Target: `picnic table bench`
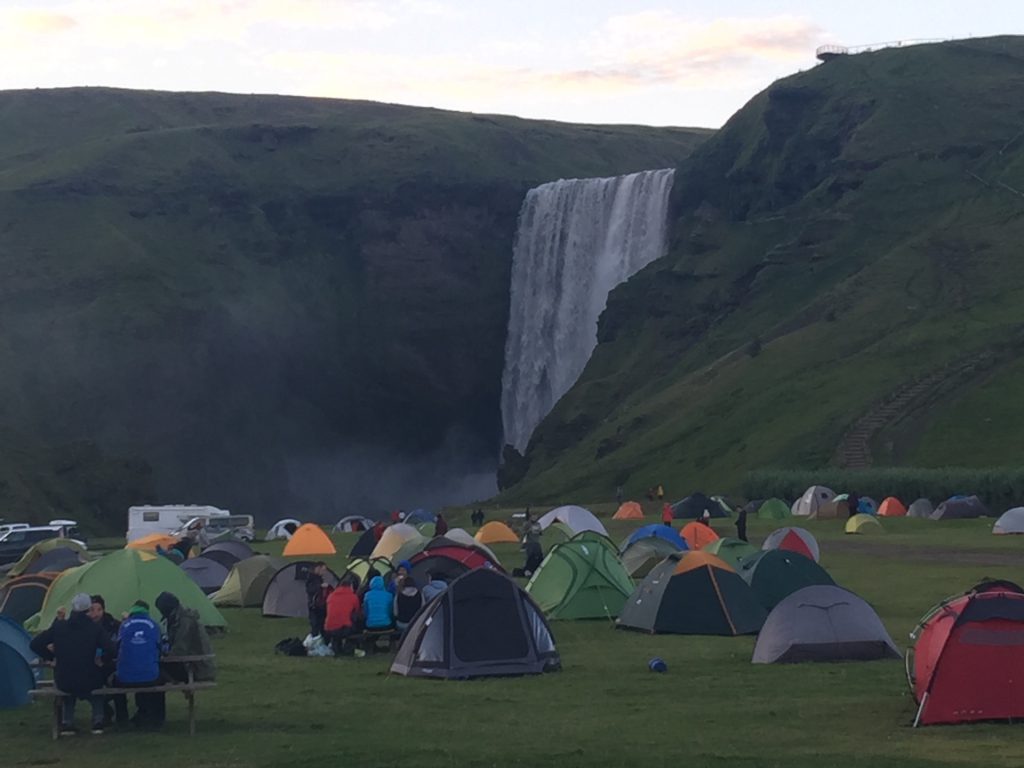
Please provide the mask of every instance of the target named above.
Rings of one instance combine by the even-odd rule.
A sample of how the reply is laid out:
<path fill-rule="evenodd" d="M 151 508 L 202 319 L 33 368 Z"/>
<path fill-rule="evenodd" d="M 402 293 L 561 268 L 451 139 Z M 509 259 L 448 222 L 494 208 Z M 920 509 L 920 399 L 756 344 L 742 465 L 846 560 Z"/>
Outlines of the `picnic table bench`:
<path fill-rule="evenodd" d="M 395 628 L 387 628 L 385 629 L 365 629 L 361 632 L 347 638 L 348 641 L 363 649 L 376 649 L 379 642 L 383 640 L 387 641 L 389 651 L 395 650 L 402 636 L 402 632 Z"/>
<path fill-rule="evenodd" d="M 102 696 L 128 694 L 182 692 L 188 703 L 188 720 L 190 737 L 195 734 L 195 692 L 216 688 L 216 682 L 194 681 L 195 664 L 216 658 L 212 653 L 208 655 L 168 656 L 160 658 L 161 663 L 179 663 L 185 667 L 187 674 L 187 681 L 166 683 L 152 686 L 134 687 L 123 687 L 107 686 L 93 690 L 94 695 Z M 53 680 L 41 680 L 30 694 L 33 698 L 53 698 L 52 738 L 56 741 L 59 737 L 61 722 L 61 700 L 68 695 L 56 688 Z M 42 663 L 37 666 L 52 666 L 52 663 Z"/>

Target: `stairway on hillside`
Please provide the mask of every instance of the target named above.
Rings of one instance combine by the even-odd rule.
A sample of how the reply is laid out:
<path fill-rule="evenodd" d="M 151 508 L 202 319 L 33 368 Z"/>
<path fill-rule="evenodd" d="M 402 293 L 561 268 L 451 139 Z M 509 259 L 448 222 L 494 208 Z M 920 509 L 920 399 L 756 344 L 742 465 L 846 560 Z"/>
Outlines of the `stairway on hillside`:
<path fill-rule="evenodd" d="M 968 375 L 974 373 L 980 364 L 995 358 L 991 351 L 985 351 L 953 362 L 942 368 L 905 383 L 876 403 L 849 428 L 840 441 L 833 458 L 833 463 L 846 469 L 863 469 L 872 466 L 871 440 L 880 430 L 901 420 L 914 409 L 937 396 L 941 390 L 957 383 Z"/>

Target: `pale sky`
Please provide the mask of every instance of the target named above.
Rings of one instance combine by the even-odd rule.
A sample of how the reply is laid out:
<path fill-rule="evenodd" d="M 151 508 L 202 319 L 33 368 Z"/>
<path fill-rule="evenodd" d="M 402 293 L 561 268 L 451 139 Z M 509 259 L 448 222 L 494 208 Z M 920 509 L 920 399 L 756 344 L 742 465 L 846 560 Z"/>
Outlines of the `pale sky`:
<path fill-rule="evenodd" d="M 818 0 L 814 1 L 692 0 L 221 0 L 0 0 L 0 89 L 92 85 L 150 89 L 272 93 L 364 99 L 569 121 L 718 127 L 749 98 L 778 78 L 816 65 L 814 49 L 824 43 L 865 44 L 904 40 L 1024 33 L 1024 0 Z"/>

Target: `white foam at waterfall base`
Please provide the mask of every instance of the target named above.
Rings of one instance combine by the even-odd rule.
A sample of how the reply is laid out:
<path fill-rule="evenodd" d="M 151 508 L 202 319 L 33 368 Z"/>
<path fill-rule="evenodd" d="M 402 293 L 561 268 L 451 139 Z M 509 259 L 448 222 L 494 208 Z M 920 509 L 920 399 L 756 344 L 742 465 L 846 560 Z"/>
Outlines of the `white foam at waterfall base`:
<path fill-rule="evenodd" d="M 578 379 L 597 344 L 597 323 L 611 289 L 665 253 L 668 200 L 675 172 L 670 168 L 609 178 L 562 180 L 530 189 L 521 208 L 513 256 L 510 311 L 503 376 L 501 405 L 505 443 L 524 451 L 536 426 Z"/>

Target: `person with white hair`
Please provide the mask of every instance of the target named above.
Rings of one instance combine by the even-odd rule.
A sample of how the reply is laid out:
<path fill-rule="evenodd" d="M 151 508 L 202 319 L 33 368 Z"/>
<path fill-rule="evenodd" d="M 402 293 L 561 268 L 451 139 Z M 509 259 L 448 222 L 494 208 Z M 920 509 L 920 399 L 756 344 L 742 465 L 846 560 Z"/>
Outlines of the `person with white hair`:
<path fill-rule="evenodd" d="M 104 697 L 93 695 L 93 691 L 103 686 L 102 669 L 96 658 L 114 656 L 114 645 L 99 624 L 90 618 L 89 613 L 92 602 L 90 595 L 81 592 L 72 598 L 70 616 L 57 618 L 49 628 L 38 635 L 31 641 L 31 649 L 44 660 L 55 662 L 54 680 L 56 688 L 66 694 L 62 701 L 61 736 L 73 736 L 77 732 L 74 726 L 75 705 L 78 700 L 87 700 L 91 704 L 92 734 L 102 734 L 104 723 Z"/>

